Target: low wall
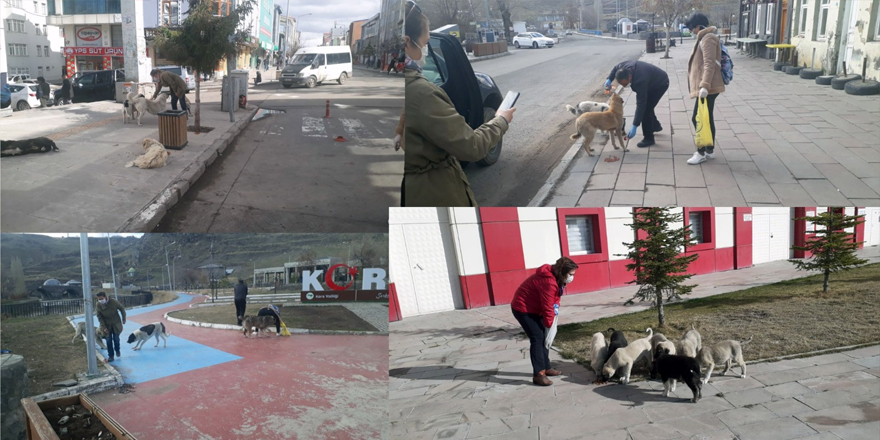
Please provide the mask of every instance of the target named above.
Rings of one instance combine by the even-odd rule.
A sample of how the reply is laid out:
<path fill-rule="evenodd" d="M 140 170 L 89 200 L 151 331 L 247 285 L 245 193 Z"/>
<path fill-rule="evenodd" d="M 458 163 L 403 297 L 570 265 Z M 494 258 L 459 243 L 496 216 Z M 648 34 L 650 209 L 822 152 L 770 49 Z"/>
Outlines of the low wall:
<path fill-rule="evenodd" d="M 2 427 L 0 427 L 0 438 L 7 440 L 24 440 L 26 436 L 26 426 L 25 413 L 21 403 L 21 399 L 29 396 L 29 379 L 27 375 L 27 369 L 23 356 L 3 353 L 0 357 L 0 364 L 2 364 L 2 396 L 0 396 L 0 418 L 2 418 Z"/>

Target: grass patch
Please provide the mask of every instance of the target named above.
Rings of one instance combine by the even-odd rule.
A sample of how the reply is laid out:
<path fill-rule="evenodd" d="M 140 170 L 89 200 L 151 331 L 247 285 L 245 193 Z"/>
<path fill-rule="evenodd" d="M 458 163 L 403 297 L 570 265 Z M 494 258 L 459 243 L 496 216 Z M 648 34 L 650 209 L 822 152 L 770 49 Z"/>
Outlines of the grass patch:
<path fill-rule="evenodd" d="M 152 305 L 162 304 L 172 302 L 178 298 L 178 294 L 168 291 L 152 291 L 153 297 L 151 304 Z"/>
<path fill-rule="evenodd" d="M 20 318 L 7 318 L 2 320 L 2 349 L 10 349 L 12 353 L 24 356 L 30 380 L 30 395 L 41 394 L 58 389 L 50 384 L 57 381 L 76 378 L 76 374 L 87 371 L 86 346 L 82 338 L 71 344 L 75 331 L 62 314 L 36 317 Z"/>
<path fill-rule="evenodd" d="M 656 332 L 662 332 L 671 340 L 678 340 L 693 322 L 701 334 L 704 345 L 728 339 L 746 340 L 753 335 L 755 339 L 744 348 L 744 358 L 749 361 L 880 341 L 880 264 L 872 264 L 833 275 L 828 294 L 822 294 L 822 275 L 816 275 L 665 306 L 666 328 L 658 329 L 657 310 L 653 309 L 580 323 L 560 326 L 554 343 L 565 357 L 588 365 L 590 337 L 596 332 L 604 331 L 611 327 L 625 332 L 628 341 L 644 337 L 646 328 L 651 327 Z"/>
<path fill-rule="evenodd" d="M 282 320 L 288 328 L 303 328 L 313 330 L 375 331 L 379 331 L 355 314 L 343 306 L 290 306 L 280 308 Z M 210 323 L 237 325 L 234 305 L 223 305 L 221 306 L 198 307 L 172 312 L 168 315 L 175 318 Z M 246 309 L 246 314 L 255 315 L 266 305 L 259 304 L 249 304 Z"/>

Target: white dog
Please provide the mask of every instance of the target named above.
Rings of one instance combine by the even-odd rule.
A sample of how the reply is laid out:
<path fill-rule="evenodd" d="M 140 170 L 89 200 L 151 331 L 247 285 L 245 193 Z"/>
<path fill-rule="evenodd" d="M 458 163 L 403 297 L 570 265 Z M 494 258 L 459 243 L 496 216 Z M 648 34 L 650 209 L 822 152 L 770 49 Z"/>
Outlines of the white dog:
<path fill-rule="evenodd" d="M 166 332 L 166 328 L 162 322 L 158 322 L 143 326 L 129 335 L 127 342 L 130 344 L 136 342 L 135 346 L 132 350 L 139 350 L 151 337 L 155 337 L 156 343 L 154 347 L 158 347 L 159 339 L 161 337 L 163 341 L 163 348 L 167 348 L 167 336 L 170 334 Z"/>
<path fill-rule="evenodd" d="M 651 339 L 653 335 L 653 329 L 649 328 L 645 331 L 650 334 L 644 338 L 638 339 L 630 343 L 625 347 L 617 349 L 611 357 L 606 362 L 602 371 L 604 376 L 610 380 L 618 369 L 624 368 L 624 374 L 621 384 L 628 384 L 633 365 L 641 359 L 647 360 L 650 368 L 652 364 L 651 353 Z"/>
<path fill-rule="evenodd" d="M 570 105 L 566 105 L 566 109 L 570 112 L 576 116 L 578 116 L 584 113 L 595 112 L 600 112 L 609 110 L 610 106 L 606 103 L 602 103 L 591 101 L 582 101 L 575 107 Z"/>
<path fill-rule="evenodd" d="M 125 167 L 137 167 L 143 169 L 159 168 L 166 164 L 167 158 L 170 154 L 164 147 L 163 145 L 154 139 L 146 138 L 143 142 L 143 147 L 146 153 L 127 163 Z"/>
<path fill-rule="evenodd" d="M 603 332 L 597 332 L 592 336 L 591 345 L 591 355 L 590 359 L 591 365 L 596 374 L 598 379 L 602 377 L 602 370 L 607 358 L 608 346 Z"/>
<path fill-rule="evenodd" d="M 131 109 L 131 113 L 132 119 L 136 119 L 140 127 L 141 124 L 140 119 L 144 114 L 149 113 L 156 115 L 161 112 L 165 111 L 168 95 L 161 92 L 155 100 L 148 99 L 144 95 L 140 95 L 135 92 L 128 93 L 128 105 Z"/>
<path fill-rule="evenodd" d="M 701 336 L 692 323 L 692 329 L 687 331 L 676 347 L 679 354 L 690 357 L 695 358 L 702 347 L 701 342 Z"/>
<path fill-rule="evenodd" d="M 123 104 L 123 123 L 126 124 L 130 120 L 134 121 L 136 119 L 140 126 L 140 118 L 141 114 L 139 112 L 135 107 L 135 100 L 139 98 L 144 98 L 144 95 L 137 93 L 139 92 L 135 89 L 128 93 L 126 99 Z"/>
<path fill-rule="evenodd" d="M 715 364 L 725 363 L 725 368 L 722 374 L 723 377 L 731 368 L 731 363 L 734 362 L 741 368 L 741 373 L 740 378 L 746 378 L 746 364 L 742 356 L 742 347 L 752 341 L 753 335 L 748 340 L 740 342 L 735 340 L 730 340 L 722 341 L 710 347 L 703 347 L 698 353 L 696 359 L 701 368 L 706 368 L 705 378 L 701 379 L 704 384 L 708 383 L 714 368 Z"/>

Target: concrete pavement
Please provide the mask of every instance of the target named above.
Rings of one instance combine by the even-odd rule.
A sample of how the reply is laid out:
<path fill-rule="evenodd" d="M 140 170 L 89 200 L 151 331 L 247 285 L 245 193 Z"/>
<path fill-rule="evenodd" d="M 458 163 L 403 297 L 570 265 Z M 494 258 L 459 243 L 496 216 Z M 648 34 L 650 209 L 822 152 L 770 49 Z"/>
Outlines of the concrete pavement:
<path fill-rule="evenodd" d="M 656 136 L 657 145 L 642 150 L 634 145 L 642 138 L 640 134 L 631 142 L 627 154 L 614 150 L 604 137 L 597 136 L 593 147 L 602 153 L 590 158 L 583 153 L 579 143 L 574 143 L 529 206 L 752 206 L 764 205 L 795 206 L 870 205 L 880 202 L 880 129 L 876 122 L 880 116 L 880 100 L 875 96 L 859 97 L 773 70 L 771 61 L 748 58 L 731 50 L 734 63 L 734 80 L 718 98 L 715 107 L 717 158 L 696 166 L 685 163 L 694 151 L 691 117 L 694 102 L 687 93 L 687 59 L 693 43 L 670 49 L 671 60 L 661 59 L 662 53 L 644 54 L 640 60 L 660 66 L 670 74 L 670 89 L 655 109 L 665 130 Z M 626 99 L 625 116 L 630 121 L 635 110 L 635 97 L 627 89 L 622 95 Z"/>
<path fill-rule="evenodd" d="M 697 405 L 686 401 L 691 391 L 680 383 L 674 397 L 661 398 L 662 384 L 657 381 L 637 382 L 626 385 L 593 386 L 594 373 L 551 350 L 551 363 L 564 374 L 554 380 L 554 385 L 545 388 L 532 385 L 529 346 L 507 305 L 493 307 L 453 311 L 408 318 L 390 324 L 390 376 L 391 435 L 392 439 L 542 439 L 765 439 L 782 440 L 805 437 L 820 439 L 874 439 L 880 426 L 880 345 L 837 353 L 770 363 L 749 364 L 747 379 L 714 376 L 712 382 L 703 387 L 703 398 Z M 699 285 L 690 297 L 704 297 L 803 276 L 784 260 L 735 271 L 695 276 L 691 280 Z M 633 295 L 633 286 L 579 295 L 566 295 L 561 323 L 579 322 L 645 309 L 642 305 L 624 307 L 621 303 Z M 860 257 L 880 263 L 877 247 L 860 251 Z"/>

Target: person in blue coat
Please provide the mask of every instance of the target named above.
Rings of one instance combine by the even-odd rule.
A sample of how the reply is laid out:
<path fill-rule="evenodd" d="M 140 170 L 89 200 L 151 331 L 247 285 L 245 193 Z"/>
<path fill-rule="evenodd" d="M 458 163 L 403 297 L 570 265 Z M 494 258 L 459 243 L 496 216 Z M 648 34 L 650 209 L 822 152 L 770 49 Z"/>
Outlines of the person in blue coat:
<path fill-rule="evenodd" d="M 625 87 L 629 85 L 636 94 L 637 106 L 632 125 L 627 134 L 628 138 L 633 138 L 636 134 L 637 126 L 642 126 L 643 139 L 636 145 L 641 148 L 648 147 L 655 144 L 654 134 L 663 130 L 662 126 L 656 116 L 654 109 L 668 89 L 669 85 L 669 77 L 665 71 L 649 63 L 638 61 L 625 61 L 614 66 L 605 82 L 605 89 L 610 91 L 612 81 L 616 79 L 619 84 Z"/>

